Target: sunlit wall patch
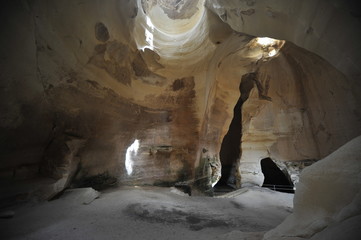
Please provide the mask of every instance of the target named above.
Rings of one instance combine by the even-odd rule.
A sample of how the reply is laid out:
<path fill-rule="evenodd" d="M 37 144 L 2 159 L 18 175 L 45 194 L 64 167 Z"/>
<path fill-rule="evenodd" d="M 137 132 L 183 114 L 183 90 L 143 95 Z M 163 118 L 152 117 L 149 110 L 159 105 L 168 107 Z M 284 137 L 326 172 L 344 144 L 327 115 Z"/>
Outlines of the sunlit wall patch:
<path fill-rule="evenodd" d="M 146 18 L 146 23 L 147 25 L 151 30 L 153 32 L 155 27 L 154 26 L 151 20 L 147 15 Z"/>
<path fill-rule="evenodd" d="M 267 37 L 258 37 L 254 39 L 255 44 L 258 46 L 260 46 L 263 52 L 263 58 L 268 58 L 275 57 L 283 46 L 285 42 L 284 40 L 280 40 Z"/>
<path fill-rule="evenodd" d="M 205 0 L 146 0 L 132 0 L 137 2 L 138 8 L 137 15 L 134 20 L 133 33 L 133 37 L 138 50 L 144 51 L 147 49 L 155 52 L 160 56 L 159 60 L 161 64 L 174 65 L 178 68 L 180 56 L 185 60 L 183 64 L 192 64 L 192 62 L 198 62 L 198 59 L 193 56 L 204 49 L 206 52 L 210 52 L 213 48 L 207 49 L 208 43 L 208 34 L 207 11 L 205 5 Z"/>
<path fill-rule="evenodd" d="M 147 29 L 145 29 L 145 33 L 146 41 L 148 45 L 143 48 L 142 50 L 144 51 L 145 48 L 150 48 L 148 49 L 152 50 L 154 49 L 153 40 L 154 42 L 153 38 L 153 34 Z"/>
<path fill-rule="evenodd" d="M 266 37 L 260 37 L 256 38 L 257 43 L 265 47 L 266 46 L 274 45 L 277 40 L 275 39 L 270 38 Z"/>
<path fill-rule="evenodd" d="M 147 26 L 145 28 L 145 36 L 147 44 L 147 46 L 144 46 L 142 50 L 144 51 L 145 48 L 149 48 L 150 50 L 154 50 L 154 30 L 155 28 L 151 20 L 147 15 L 146 17 L 146 24 Z"/>
<path fill-rule="evenodd" d="M 125 164 L 126 170 L 128 175 L 131 175 L 133 173 L 134 155 L 135 157 L 139 148 L 139 140 L 137 139 L 127 148 L 126 155 Z"/>
<path fill-rule="evenodd" d="M 277 53 L 278 52 L 274 49 L 272 49 L 269 53 L 268 51 L 268 56 L 271 57 L 276 55 Z"/>

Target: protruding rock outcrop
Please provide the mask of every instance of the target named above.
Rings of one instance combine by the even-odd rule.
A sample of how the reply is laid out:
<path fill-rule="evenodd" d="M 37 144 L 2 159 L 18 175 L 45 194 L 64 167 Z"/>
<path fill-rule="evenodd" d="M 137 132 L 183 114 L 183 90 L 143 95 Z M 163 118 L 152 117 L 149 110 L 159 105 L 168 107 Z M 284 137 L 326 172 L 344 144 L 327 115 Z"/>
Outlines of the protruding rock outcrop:
<path fill-rule="evenodd" d="M 279 239 L 347 239 L 356 239 L 361 236 L 361 232 L 359 227 L 361 216 L 361 184 L 360 180 L 361 164 L 361 137 L 357 137 L 320 161 L 305 169 L 301 174 L 300 181 L 297 185 L 297 189 L 294 200 L 294 209 L 292 214 L 286 218 L 286 220 L 276 228 L 265 234 L 264 240 Z"/>

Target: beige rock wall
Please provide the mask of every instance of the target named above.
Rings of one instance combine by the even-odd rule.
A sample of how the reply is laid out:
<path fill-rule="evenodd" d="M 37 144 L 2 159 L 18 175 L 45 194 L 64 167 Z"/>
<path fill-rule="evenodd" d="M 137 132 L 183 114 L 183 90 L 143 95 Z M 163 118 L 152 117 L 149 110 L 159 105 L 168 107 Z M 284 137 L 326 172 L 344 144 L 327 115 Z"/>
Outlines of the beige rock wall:
<path fill-rule="evenodd" d="M 322 160 L 307 168 L 302 172 L 294 200 L 294 211 L 276 228 L 266 233 L 263 239 L 343 239 L 358 239 L 361 233 L 359 228 L 361 207 L 360 182 L 359 180 L 361 167 L 360 160 L 361 154 L 360 150 L 361 144 L 361 138 L 357 137 L 346 144 Z"/>
<path fill-rule="evenodd" d="M 324 58 L 354 81 L 353 84 L 357 84 L 360 74 L 360 58 L 361 50 L 356 43 L 361 41 L 361 31 L 359 25 L 359 4 L 355 1 L 345 1 L 339 0 L 335 1 L 319 0 L 321 1 L 306 0 L 300 1 L 274 0 L 243 0 L 239 1 L 235 0 L 226 1 L 210 0 L 206 2 L 207 7 L 220 16 L 222 20 L 231 26 L 234 30 L 256 36 L 264 36 L 291 41 L 299 46 L 317 54 Z"/>
<path fill-rule="evenodd" d="M 142 1 L 19 1 L 8 1 L 2 9 L 1 68 L 1 136 L 1 169 L 3 175 L 10 176 L 15 169 L 25 164 L 39 166 L 41 174 L 57 178 L 67 169 L 74 169 L 69 163 L 78 163 L 75 181 L 80 185 L 97 175 L 114 177 L 121 183 L 138 184 L 166 184 L 186 180 L 197 180 L 209 186 L 220 178 L 220 148 L 233 117 L 233 108 L 241 96 L 239 87 L 243 75 L 256 72 L 251 93 L 242 106 L 242 154 L 238 158 L 238 184 L 262 184 L 259 161 L 268 156 L 280 161 L 319 159 L 360 133 L 359 90 L 358 48 L 351 52 L 359 35 L 353 19 L 345 15 L 345 6 L 330 5 L 328 14 L 315 14 L 313 29 L 302 35 L 305 26 L 310 24 L 307 13 L 322 11 L 310 1 L 293 2 L 289 1 L 254 1 L 223 1 L 216 5 L 216 1 L 196 2 L 198 11 L 181 10 L 171 13 L 172 6 L 151 4 L 142 8 Z M 287 43 L 275 57 L 267 57 L 268 53 L 247 34 L 274 37 L 291 41 L 320 55 L 333 64 L 336 68 L 314 54 Z M 336 37 L 330 42 L 328 36 L 334 32 L 330 27 L 333 18 L 340 18 L 336 26 L 349 26 L 356 38 Z M 130 153 L 133 171 L 129 175 L 126 168 L 126 155 L 135 139 L 139 141 L 139 149 Z M 68 146 L 68 142 L 80 142 L 75 151 Z M 302 9 L 299 14 L 294 14 L 297 9 Z"/>
<path fill-rule="evenodd" d="M 240 185 L 255 184 L 262 184 L 263 180 L 259 163 L 262 158 L 269 156 L 277 160 L 291 160 L 320 159 L 333 151 L 360 133 L 360 115 L 358 108 L 360 102 L 359 93 L 361 66 L 359 62 L 360 48 L 354 43 L 360 40 L 361 34 L 355 4 L 351 2 L 307 1 L 293 2 L 289 1 L 219 1 L 206 1 L 206 6 L 236 31 L 258 36 L 266 36 L 291 41 L 296 44 L 319 55 L 331 63 L 335 67 L 331 67 L 328 63 L 306 51 L 286 45 L 281 51 L 279 57 L 259 67 L 259 81 L 267 91 L 272 101 L 267 101 L 259 98 L 259 89 L 254 89 L 248 101 L 243 107 L 242 113 L 243 117 L 242 122 L 243 130 L 241 159 L 238 166 L 238 180 Z M 340 70 L 344 75 L 340 74 L 336 69 Z"/>
<path fill-rule="evenodd" d="M 328 154 L 351 137 L 355 137 L 360 131 L 360 123 L 357 111 L 358 105 L 354 100 L 348 79 L 320 57 L 299 48 L 291 44 L 286 44 L 281 50 L 279 56 L 261 66 L 258 73 L 258 80 L 268 98 L 260 97 L 260 88 L 254 88 L 248 100 L 242 108 L 243 119 L 242 120 L 243 132 L 241 149 L 242 153 L 239 168 L 242 183 L 253 182 L 263 183 L 259 161 L 264 158 L 269 157 L 275 160 L 288 161 L 296 160 L 319 159 Z"/>
<path fill-rule="evenodd" d="M 4 143 L 1 148 L 2 168 L 5 174 L 11 175 L 12 169 L 27 163 L 40 165 L 40 173 L 55 178 L 61 177 L 61 171 L 66 171 L 69 153 L 73 150 L 68 148 L 67 142 L 80 139 L 83 144 L 74 156 L 80 159 L 77 180 L 80 184 L 89 177 L 106 173 L 117 178 L 122 182 L 160 184 L 192 178 L 197 147 L 198 133 L 200 122 L 197 118 L 196 95 L 196 77 L 188 72 L 181 74 L 160 74 L 154 72 L 156 53 L 138 50 L 133 35 L 133 30 L 138 9 L 133 1 L 84 2 L 64 1 L 34 1 L 29 4 L 25 1 L 18 1 L 4 10 L 4 29 L 9 31 L 2 45 L 2 70 L 3 98 L 1 139 Z M 128 148 L 137 138 L 140 142 L 140 149 L 134 158 L 138 161 L 134 165 L 134 172 L 128 176 L 125 166 L 125 156 Z M 23 36 L 23 42 L 13 36 Z"/>

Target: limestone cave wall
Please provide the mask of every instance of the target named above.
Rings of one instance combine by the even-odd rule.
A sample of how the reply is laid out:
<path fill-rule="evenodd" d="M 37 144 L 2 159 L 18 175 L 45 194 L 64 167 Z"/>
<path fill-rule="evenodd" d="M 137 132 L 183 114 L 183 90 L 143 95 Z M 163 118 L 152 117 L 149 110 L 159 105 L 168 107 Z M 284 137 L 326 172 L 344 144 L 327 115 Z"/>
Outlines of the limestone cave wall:
<path fill-rule="evenodd" d="M 8 1 L 1 9 L 1 99 L 0 140 L 1 176 L 10 178 L 21 172 L 20 168 L 27 167 L 32 175 L 39 174 L 79 185 L 90 184 L 97 175 L 103 177 L 110 183 L 167 185 L 182 181 L 191 181 L 207 185 L 215 184 L 220 178 L 222 160 L 220 156 L 222 141 L 229 130 L 237 101 L 242 100 L 241 115 L 239 156 L 234 156 L 235 176 L 238 186 L 253 184 L 261 185 L 263 181 L 260 160 L 269 157 L 279 162 L 321 159 L 351 139 L 361 134 L 360 110 L 360 49 L 356 43 L 360 37 L 359 19 L 348 11 L 349 6 L 335 3 L 300 1 L 296 3 L 292 1 L 183 1 L 181 7 L 175 7 L 171 1 L 31 1 Z M 279 38 L 269 47 L 258 43 L 256 36 Z M 247 88 L 239 89 L 244 81 L 248 81 Z M 326 9 L 327 14 L 319 15 L 321 9 Z M 339 31 L 336 35 L 334 25 Z"/>

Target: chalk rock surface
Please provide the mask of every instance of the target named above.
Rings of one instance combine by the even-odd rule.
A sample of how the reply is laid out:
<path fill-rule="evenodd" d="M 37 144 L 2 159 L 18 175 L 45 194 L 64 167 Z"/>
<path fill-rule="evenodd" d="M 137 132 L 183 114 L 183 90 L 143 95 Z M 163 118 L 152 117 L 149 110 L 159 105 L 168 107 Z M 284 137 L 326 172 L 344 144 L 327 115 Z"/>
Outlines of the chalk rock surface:
<path fill-rule="evenodd" d="M 295 196 L 293 213 L 284 220 L 279 226 L 265 234 L 264 240 L 289 239 L 311 239 L 316 240 L 331 239 L 359 239 L 361 235 L 360 227 L 361 211 L 361 136 L 354 139 L 327 157 L 307 168 L 302 172 Z"/>

